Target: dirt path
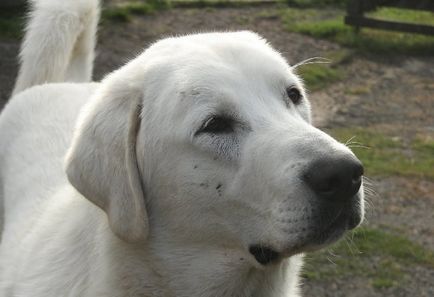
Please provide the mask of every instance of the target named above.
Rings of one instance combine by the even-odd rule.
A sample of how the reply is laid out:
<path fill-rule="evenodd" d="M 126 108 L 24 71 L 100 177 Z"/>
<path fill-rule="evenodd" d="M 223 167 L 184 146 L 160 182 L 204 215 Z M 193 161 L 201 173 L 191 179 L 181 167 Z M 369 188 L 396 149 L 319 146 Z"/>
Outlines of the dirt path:
<path fill-rule="evenodd" d="M 356 56 L 345 63 L 346 75 L 344 79 L 320 91 L 310 94 L 314 109 L 315 123 L 322 128 L 349 127 L 369 127 L 405 141 L 419 135 L 429 135 L 434 138 L 434 52 L 432 57 L 406 57 L 402 56 L 380 57 L 366 57 Z M 160 37 L 196 32 L 220 30 L 253 30 L 264 36 L 274 46 L 285 55 L 288 61 L 292 64 L 307 58 L 322 55 L 326 52 L 341 50 L 340 46 L 331 42 L 315 39 L 285 31 L 279 18 L 272 8 L 264 12 L 264 8 L 235 8 L 217 9 L 175 9 L 141 17 L 136 17 L 129 23 L 106 23 L 100 28 L 95 71 L 95 77 L 97 81 L 107 73 L 123 64 Z M 369 198 L 372 204 L 367 216 L 367 225 L 397 230 L 409 238 L 434 251 L 434 181 L 426 179 L 397 177 L 373 178 L 373 187 L 376 193 Z M 416 268 L 410 272 L 416 277 L 409 281 L 406 289 L 396 288 L 379 291 L 369 287 L 365 279 L 338 280 L 334 282 L 307 282 L 304 286 L 305 296 L 434 296 L 434 270 Z M 0 104 L 6 101 L 16 74 L 16 56 L 18 49 L 18 41 L 0 40 Z"/>

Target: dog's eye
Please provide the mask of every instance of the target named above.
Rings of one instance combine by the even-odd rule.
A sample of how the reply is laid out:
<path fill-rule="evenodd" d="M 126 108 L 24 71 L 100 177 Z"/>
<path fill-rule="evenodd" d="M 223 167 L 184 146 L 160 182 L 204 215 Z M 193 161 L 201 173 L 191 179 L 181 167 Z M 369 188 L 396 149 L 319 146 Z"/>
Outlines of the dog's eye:
<path fill-rule="evenodd" d="M 228 134 L 234 132 L 234 120 L 228 117 L 224 116 L 213 116 L 206 121 L 202 127 L 198 132 L 201 133 L 222 134 Z"/>
<path fill-rule="evenodd" d="M 293 87 L 288 87 L 286 91 L 288 97 L 293 103 L 294 104 L 296 105 L 301 102 L 302 96 L 300 92 L 297 88 Z"/>

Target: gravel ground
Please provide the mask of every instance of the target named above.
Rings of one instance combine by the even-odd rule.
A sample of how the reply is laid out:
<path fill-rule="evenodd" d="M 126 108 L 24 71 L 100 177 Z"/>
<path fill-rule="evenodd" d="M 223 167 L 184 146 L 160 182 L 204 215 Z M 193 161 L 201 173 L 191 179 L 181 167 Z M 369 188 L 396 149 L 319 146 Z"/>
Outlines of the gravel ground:
<path fill-rule="evenodd" d="M 410 139 L 416 135 L 434 135 L 434 51 L 432 57 L 411 57 L 390 55 L 390 57 L 367 57 L 355 56 L 345 64 L 347 74 L 344 79 L 323 90 L 311 94 L 314 111 L 314 120 L 317 126 L 324 128 L 342 127 L 346 126 L 369 127 L 403 140 Z M 195 32 L 222 30 L 239 30 L 246 29 L 255 31 L 262 35 L 293 64 L 309 57 L 320 56 L 327 52 L 341 50 L 340 46 L 331 42 L 315 39 L 285 31 L 273 8 L 267 8 L 268 13 L 263 13 L 264 8 L 253 8 L 198 9 L 175 9 L 141 17 L 135 17 L 130 23 L 104 23 L 100 28 L 95 71 L 95 79 L 99 80 L 107 73 L 120 66 L 140 52 L 150 44 L 162 37 Z M 372 205 L 368 211 L 367 225 L 390 228 L 397 230 L 409 238 L 434 251 L 434 181 L 417 178 L 385 177 L 371 180 L 376 194 L 369 198 Z M 432 269 L 417 267 L 408 267 L 409 279 L 405 288 L 394 288 L 379 290 L 372 288 L 365 278 L 340 279 L 334 282 L 308 281 L 302 286 L 306 296 L 353 296 L 357 297 L 374 296 L 434 296 L 434 273 Z M 6 101 L 12 88 L 17 68 L 16 59 L 19 41 L 0 39 L 0 105 Z M 368 90 L 362 94 L 352 94 L 348 90 L 362 88 Z"/>

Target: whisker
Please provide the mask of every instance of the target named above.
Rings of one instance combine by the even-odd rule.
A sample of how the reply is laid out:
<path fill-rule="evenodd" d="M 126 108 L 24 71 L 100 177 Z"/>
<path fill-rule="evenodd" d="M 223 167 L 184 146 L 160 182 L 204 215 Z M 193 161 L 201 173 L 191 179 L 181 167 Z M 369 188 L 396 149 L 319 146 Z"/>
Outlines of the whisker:
<path fill-rule="evenodd" d="M 345 142 L 345 145 L 348 145 L 352 143 L 352 140 L 357 136 L 353 135 L 352 137 Z"/>
<path fill-rule="evenodd" d="M 366 176 L 363 176 L 364 182 L 365 184 L 365 182 L 369 184 L 369 185 L 373 185 L 377 183 L 372 179 Z"/>
<path fill-rule="evenodd" d="M 366 213 L 371 215 L 375 214 L 375 208 L 374 201 L 378 201 L 378 199 L 375 199 L 380 196 L 374 187 L 375 185 L 374 181 L 364 176 L 363 175 L 364 193 L 364 201 L 365 205 Z M 368 220 L 365 215 L 365 221 L 367 222 Z"/>
<path fill-rule="evenodd" d="M 296 65 L 291 66 L 291 68 L 295 69 L 299 67 L 299 66 L 313 64 L 330 64 L 332 61 L 329 59 L 322 57 L 311 57 L 300 62 L 295 64 Z"/>
<path fill-rule="evenodd" d="M 327 257 L 327 260 L 332 264 L 336 266 L 336 263 L 329 257 Z"/>
<path fill-rule="evenodd" d="M 359 252 L 357 247 L 354 242 L 353 236 L 354 236 L 352 232 L 350 233 L 352 234 L 345 237 L 344 236 L 345 243 L 349 250 L 351 255 L 354 256 L 355 254 Z"/>
<path fill-rule="evenodd" d="M 371 147 L 366 146 L 362 145 L 350 144 L 351 145 L 347 145 L 347 147 L 352 148 L 358 148 L 371 149 Z"/>
<path fill-rule="evenodd" d="M 363 143 L 355 141 L 347 141 L 345 145 L 349 145 L 353 144 L 364 145 Z"/>
<path fill-rule="evenodd" d="M 358 136 L 354 135 L 353 134 L 344 144 L 344 145 L 350 148 L 360 148 L 369 149 L 372 147 L 367 146 L 360 142 L 353 140 Z"/>

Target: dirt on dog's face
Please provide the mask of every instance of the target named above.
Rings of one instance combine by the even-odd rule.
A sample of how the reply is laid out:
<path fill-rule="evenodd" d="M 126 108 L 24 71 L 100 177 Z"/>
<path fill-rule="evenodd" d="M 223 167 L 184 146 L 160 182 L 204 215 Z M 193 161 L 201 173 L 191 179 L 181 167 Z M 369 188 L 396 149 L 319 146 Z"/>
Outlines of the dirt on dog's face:
<path fill-rule="evenodd" d="M 264 265 L 304 251 L 317 249 L 338 239 L 344 232 L 357 226 L 363 218 L 363 190 L 361 178 L 364 168 L 348 148 L 311 125 L 309 103 L 301 82 L 281 56 L 254 34 L 242 32 L 215 36 L 211 38 L 201 35 L 165 40 L 148 49 L 147 59 L 155 52 L 160 57 L 149 66 L 145 77 L 141 128 L 138 135 L 137 146 L 138 161 L 147 197 L 151 236 L 165 236 L 171 240 L 192 245 L 220 246 L 239 250 L 252 260 Z"/>

